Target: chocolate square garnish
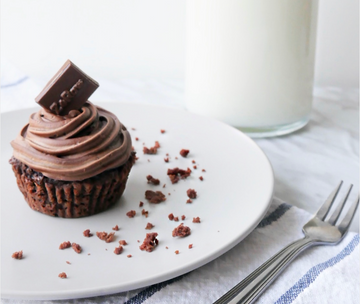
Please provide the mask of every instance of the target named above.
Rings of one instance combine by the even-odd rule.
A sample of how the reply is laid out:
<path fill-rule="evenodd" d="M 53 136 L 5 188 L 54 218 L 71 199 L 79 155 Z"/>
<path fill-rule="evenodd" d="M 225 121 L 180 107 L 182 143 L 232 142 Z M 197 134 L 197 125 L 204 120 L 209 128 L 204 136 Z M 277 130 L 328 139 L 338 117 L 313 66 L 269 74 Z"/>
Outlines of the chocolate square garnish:
<path fill-rule="evenodd" d="M 34 100 L 41 106 L 57 115 L 67 115 L 72 110 L 79 110 L 85 103 L 92 94 L 99 86 L 97 82 L 82 71 L 74 64 L 69 59 L 65 63 L 55 75 L 47 84 L 40 94 Z"/>

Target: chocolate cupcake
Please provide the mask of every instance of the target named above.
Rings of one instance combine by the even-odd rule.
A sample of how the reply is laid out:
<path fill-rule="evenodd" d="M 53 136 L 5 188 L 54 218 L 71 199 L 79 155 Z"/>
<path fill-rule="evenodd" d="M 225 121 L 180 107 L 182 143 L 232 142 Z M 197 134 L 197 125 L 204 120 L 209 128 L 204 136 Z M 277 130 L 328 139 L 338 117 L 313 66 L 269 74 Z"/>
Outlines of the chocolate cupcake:
<path fill-rule="evenodd" d="M 55 107 L 53 103 L 39 99 L 38 103 L 45 107 L 30 116 L 29 123 L 25 125 L 16 139 L 11 142 L 14 151 L 10 163 L 15 174 L 18 186 L 28 204 L 32 209 L 48 215 L 70 218 L 76 218 L 92 215 L 107 209 L 119 199 L 124 192 L 129 173 L 135 161 L 135 154 L 132 150 L 131 137 L 124 125 L 112 113 L 94 105 L 90 101 L 80 102 L 74 96 L 82 90 L 74 91 L 72 87 L 66 87 L 61 83 L 61 77 L 55 77 L 56 81 L 46 88 L 49 92 L 54 85 L 63 90 L 60 94 L 60 100 Z M 67 109 L 61 104 L 62 92 L 67 92 L 68 100 Z M 86 84 L 87 79 L 85 73 L 80 80 Z M 42 99 L 50 97 L 41 92 Z"/>

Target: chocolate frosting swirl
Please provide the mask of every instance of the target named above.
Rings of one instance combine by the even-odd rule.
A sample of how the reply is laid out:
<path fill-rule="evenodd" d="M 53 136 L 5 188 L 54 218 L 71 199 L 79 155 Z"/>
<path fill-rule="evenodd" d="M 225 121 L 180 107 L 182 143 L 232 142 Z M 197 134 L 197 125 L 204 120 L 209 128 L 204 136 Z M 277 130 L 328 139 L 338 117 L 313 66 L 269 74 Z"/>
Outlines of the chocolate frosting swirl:
<path fill-rule="evenodd" d="M 24 126 L 17 138 L 11 142 L 14 152 L 14 157 L 45 176 L 53 179 L 70 181 L 83 180 L 108 170 L 121 166 L 129 159 L 132 149 L 131 136 L 114 114 L 88 102 L 78 111 L 71 111 L 65 116 L 58 116 L 44 109 L 31 115 L 28 124 Z"/>

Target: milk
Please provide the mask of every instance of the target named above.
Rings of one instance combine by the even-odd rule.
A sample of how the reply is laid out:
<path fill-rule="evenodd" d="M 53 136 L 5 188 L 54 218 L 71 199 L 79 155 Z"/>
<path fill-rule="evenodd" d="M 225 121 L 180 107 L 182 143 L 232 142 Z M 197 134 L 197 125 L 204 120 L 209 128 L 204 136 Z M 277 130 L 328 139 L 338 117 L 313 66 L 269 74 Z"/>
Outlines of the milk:
<path fill-rule="evenodd" d="M 186 105 L 189 111 L 213 117 L 237 127 L 248 128 L 263 128 L 288 125 L 308 120 L 311 109 L 314 68 L 315 44 L 318 2 L 313 0 L 187 0 L 186 35 L 186 66 L 185 95 Z"/>

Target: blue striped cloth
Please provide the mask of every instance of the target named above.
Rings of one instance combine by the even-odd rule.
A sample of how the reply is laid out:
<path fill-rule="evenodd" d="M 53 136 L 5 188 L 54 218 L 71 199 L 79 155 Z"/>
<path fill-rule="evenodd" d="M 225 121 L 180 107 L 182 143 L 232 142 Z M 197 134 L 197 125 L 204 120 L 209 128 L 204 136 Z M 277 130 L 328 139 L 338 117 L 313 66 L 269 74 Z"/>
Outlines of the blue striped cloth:
<path fill-rule="evenodd" d="M 301 230 L 303 225 L 310 219 L 311 215 L 307 212 L 276 199 L 275 198 L 265 217 L 251 234 L 235 247 L 220 257 L 204 266 L 182 276 L 157 284 L 140 289 L 112 295 L 83 299 L 56 301 L 41 301 L 45 304 L 86 303 L 124 303 L 128 304 L 153 303 L 212 303 L 287 244 L 303 236 Z M 288 268 L 272 284 L 261 296 L 256 303 L 332 303 L 339 304 L 358 303 L 360 296 L 360 283 L 359 234 L 350 231 L 341 243 L 335 246 L 322 246 L 314 247 L 304 252 L 290 264 Z M 11 67 L 14 72 L 1 79 L 2 112 L 35 105 L 33 99 L 27 96 L 35 96 L 40 92 L 40 88 L 28 78 Z M 2 303 L 6 304 L 25 303 L 38 303 L 40 302 L 2 299 Z"/>

